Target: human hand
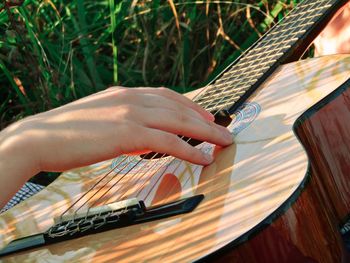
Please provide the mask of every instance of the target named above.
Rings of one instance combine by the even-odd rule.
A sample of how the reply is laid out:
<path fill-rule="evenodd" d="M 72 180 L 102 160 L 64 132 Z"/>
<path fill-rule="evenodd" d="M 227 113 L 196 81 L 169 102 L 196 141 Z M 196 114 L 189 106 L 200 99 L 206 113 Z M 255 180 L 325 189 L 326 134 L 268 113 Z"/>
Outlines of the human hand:
<path fill-rule="evenodd" d="M 62 171 L 94 163 L 112 158 L 122 154 L 137 153 L 152 151 L 164 153 L 198 164 L 206 165 L 212 162 L 212 157 L 207 155 L 180 139 L 177 135 L 182 135 L 203 141 L 207 141 L 222 146 L 232 144 L 232 137 L 227 129 L 214 123 L 214 117 L 209 113 L 187 98 L 170 90 L 163 88 L 134 88 L 130 89 L 116 88 L 111 88 L 101 92 L 87 97 L 53 110 L 29 117 L 21 121 L 12 132 L 12 136 L 19 135 L 26 148 L 35 149 L 32 154 L 31 159 L 35 164 L 36 171 Z"/>
<path fill-rule="evenodd" d="M 343 8 L 338 11 L 332 20 L 314 41 L 315 47 L 315 56 L 345 53 L 350 54 L 350 0 Z"/>

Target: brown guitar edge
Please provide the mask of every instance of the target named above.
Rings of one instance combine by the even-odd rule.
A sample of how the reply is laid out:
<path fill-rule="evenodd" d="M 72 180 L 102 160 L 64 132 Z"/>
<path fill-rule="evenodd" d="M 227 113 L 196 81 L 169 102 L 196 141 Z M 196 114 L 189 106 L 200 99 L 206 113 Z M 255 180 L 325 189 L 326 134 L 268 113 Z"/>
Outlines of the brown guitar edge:
<path fill-rule="evenodd" d="M 340 233 L 339 227 L 349 215 L 350 207 L 350 190 L 349 199 L 340 203 L 339 198 L 333 197 L 340 192 L 335 183 L 327 184 L 324 177 L 329 175 L 321 172 L 318 163 L 313 154 L 321 148 L 320 141 L 309 142 L 313 135 L 309 127 L 313 117 L 317 115 L 322 115 L 322 108 L 336 104 L 342 108 L 348 108 L 350 113 L 350 100 L 348 105 L 340 105 L 335 100 L 347 92 L 350 96 L 350 78 L 347 81 L 326 97 L 317 103 L 298 118 L 294 125 L 294 131 L 305 149 L 309 157 L 308 171 L 302 183 L 289 199 L 284 202 L 277 210 L 254 228 L 218 251 L 198 261 L 201 262 L 220 262 L 261 263 L 265 262 L 292 263 L 316 262 L 323 263 L 349 262 L 350 257 L 344 246 Z M 315 151 L 315 143 L 319 146 Z M 350 140 L 348 146 L 350 150 Z"/>
<path fill-rule="evenodd" d="M 341 87 L 330 94 L 330 103 L 325 103 L 315 110 L 303 123 L 298 132 L 303 139 L 302 143 L 307 150 L 312 167 L 312 171 L 315 176 L 322 179 L 323 188 L 327 190 L 327 198 L 334 210 L 339 225 L 343 225 L 350 217 L 350 184 L 349 180 L 350 168 L 350 137 L 343 132 L 350 134 L 350 128 L 346 121 L 350 116 L 350 79 L 348 79 Z"/>

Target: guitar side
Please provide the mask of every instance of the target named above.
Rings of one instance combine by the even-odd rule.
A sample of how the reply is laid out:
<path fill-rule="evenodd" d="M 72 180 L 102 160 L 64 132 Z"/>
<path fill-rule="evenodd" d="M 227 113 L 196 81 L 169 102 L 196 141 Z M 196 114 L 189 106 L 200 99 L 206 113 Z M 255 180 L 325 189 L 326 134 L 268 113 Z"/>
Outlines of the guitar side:
<path fill-rule="evenodd" d="M 58 260 L 111 262 L 150 261 L 163 261 L 168 262 L 191 261 L 203 258 L 223 249 L 237 246 L 230 258 L 239 262 L 251 262 L 246 254 L 246 261 L 241 261 L 243 251 L 250 251 L 254 256 L 254 246 L 251 241 L 238 246 L 265 224 L 270 224 L 273 215 L 284 213 L 280 226 L 287 235 L 288 242 L 306 258 L 310 258 L 318 262 L 332 262 L 334 251 L 341 256 L 340 238 L 336 231 L 334 209 L 327 204 L 323 195 L 318 192 L 318 185 L 312 179 L 307 186 L 308 157 L 293 131 L 293 125 L 302 113 L 341 85 L 350 75 L 350 57 L 338 55 L 293 63 L 283 66 L 265 82 L 248 102 L 247 107 L 241 110 L 241 115 L 235 115 L 230 127 L 236 133 L 235 144 L 224 149 L 215 149 L 216 161 L 203 170 L 196 185 L 191 190 L 196 193 L 205 195 L 205 199 L 196 210 L 188 214 L 130 227 L 110 231 L 7 256 L 1 259 L 8 262 L 32 261 L 42 257 Z M 94 182 L 95 175 L 105 173 L 110 166 L 109 162 L 81 169 L 65 174 L 45 190 L 0 216 L 0 241 L 1 247 L 13 239 L 44 231 L 52 224 L 53 218 L 59 215 L 65 208 Z M 304 236 L 292 232 L 300 228 L 297 216 L 300 208 L 306 208 L 314 221 L 305 224 L 305 233 L 321 236 L 322 240 L 316 241 L 316 236 L 301 240 Z M 332 251 L 324 243 L 324 238 L 331 238 L 333 242 Z M 327 211 L 320 211 L 311 206 L 315 201 Z M 164 193 L 172 189 L 170 185 L 160 184 Z M 173 196 L 181 196 L 181 186 Z M 309 193 L 310 186 L 317 188 Z M 259 236 L 264 240 L 264 230 Z M 282 235 L 280 231 L 271 237 Z M 281 221 L 275 221 L 273 228 Z M 305 186 L 306 190 L 300 194 Z"/>

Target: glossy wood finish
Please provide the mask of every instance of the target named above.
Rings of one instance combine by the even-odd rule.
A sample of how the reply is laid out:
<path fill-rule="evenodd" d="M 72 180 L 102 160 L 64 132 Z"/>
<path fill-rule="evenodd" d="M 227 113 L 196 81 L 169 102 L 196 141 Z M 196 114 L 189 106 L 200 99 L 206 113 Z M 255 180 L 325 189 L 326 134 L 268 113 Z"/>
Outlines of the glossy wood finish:
<path fill-rule="evenodd" d="M 339 232 L 339 223 L 333 210 L 324 198 L 328 198 L 327 194 L 316 175 L 312 173 L 305 189 L 291 207 L 273 222 L 267 222 L 263 227 L 262 231 L 247 241 L 233 249 L 229 247 L 219 253 L 208 258 L 216 262 L 259 263 L 317 263 L 321 262 L 328 263 L 345 263 L 349 262 L 350 258 L 345 248 Z"/>
<path fill-rule="evenodd" d="M 341 222 L 348 218 L 350 211 L 350 83 L 347 89 L 331 98 L 331 101 L 325 105 L 307 119 L 299 129 L 299 133 L 302 139 L 302 143 L 306 148 L 309 154 L 313 173 L 321 182 L 327 190 L 327 195 L 329 196 L 330 202 L 336 212 L 337 219 Z"/>
<path fill-rule="evenodd" d="M 142 261 L 185 262 L 197 260 L 228 246 L 234 246 L 244 241 L 244 244 L 235 248 L 231 262 L 264 262 L 262 255 L 270 256 L 269 262 L 282 262 L 279 255 L 296 255 L 295 259 L 289 256 L 285 260 L 304 260 L 304 262 L 338 262 L 344 257 L 339 235 L 337 231 L 337 216 L 321 184 L 321 179 L 311 180 L 303 192 L 308 166 L 307 155 L 292 130 L 296 119 L 306 110 L 342 84 L 350 76 L 350 56 L 332 56 L 289 64 L 282 67 L 274 74 L 250 100 L 251 105 L 259 105 L 261 112 L 252 118 L 250 110 L 235 116 L 229 128 L 236 133 L 235 144 L 224 149 L 212 149 L 210 145 L 202 145 L 208 150 L 213 150 L 217 160 L 211 165 L 204 168 L 181 162 L 174 163 L 169 171 L 154 174 L 137 171 L 120 182 L 118 192 L 110 195 L 111 199 L 115 199 L 136 196 L 143 198 L 147 204 L 167 202 L 174 199 L 200 193 L 205 194 L 205 199 L 194 212 L 154 222 L 106 232 L 2 258 L 4 262 L 26 262 L 39 261 L 41 257 L 51 261 L 120 262 L 138 262 Z M 1 246 L 16 238 L 46 230 L 52 223 L 54 217 L 58 215 L 66 208 L 117 161 L 109 161 L 66 173 L 50 186 L 37 195 L 0 216 L 0 242 Z M 271 219 L 278 214 L 283 216 L 271 224 Z M 259 233 L 262 225 L 272 225 Z M 137 195 L 138 186 L 142 186 L 143 190 Z M 148 164 L 148 168 L 156 170 L 152 164 Z M 252 232 L 258 235 L 251 239 Z"/>

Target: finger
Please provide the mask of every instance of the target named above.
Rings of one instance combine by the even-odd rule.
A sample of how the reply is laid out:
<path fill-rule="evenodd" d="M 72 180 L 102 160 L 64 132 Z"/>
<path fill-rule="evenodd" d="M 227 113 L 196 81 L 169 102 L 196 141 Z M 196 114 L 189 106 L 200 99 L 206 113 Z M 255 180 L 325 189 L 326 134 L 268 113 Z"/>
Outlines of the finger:
<path fill-rule="evenodd" d="M 149 128 L 142 128 L 142 136 L 138 137 L 136 143 L 142 145 L 143 148 L 151 150 L 155 152 L 168 154 L 177 158 L 188 161 L 195 164 L 206 165 L 210 164 L 214 160 L 211 154 L 207 154 L 196 148 L 190 145 L 175 135 L 167 132 L 155 129 Z"/>
<path fill-rule="evenodd" d="M 130 91 L 135 92 L 141 92 L 145 94 L 154 94 L 162 96 L 169 99 L 180 103 L 192 109 L 197 112 L 201 115 L 206 119 L 213 121 L 216 118 L 211 113 L 207 111 L 202 107 L 188 98 L 176 92 L 166 88 L 161 87 L 159 88 L 138 88 L 130 89 Z"/>
<path fill-rule="evenodd" d="M 217 145 L 226 146 L 233 142 L 233 138 L 230 132 L 226 128 L 216 124 L 214 122 L 208 121 L 201 119 L 196 118 L 189 114 L 185 111 L 174 111 L 166 109 L 162 109 L 150 108 L 145 111 L 146 115 L 145 113 L 143 120 L 145 126 L 155 129 L 159 129 L 162 130 L 179 135 L 183 135 L 187 137 L 209 142 Z"/>
<path fill-rule="evenodd" d="M 185 105 L 186 106 L 191 108 L 199 113 L 205 118 L 212 121 L 215 119 L 214 115 L 207 111 L 201 106 L 185 96 L 182 95 L 172 90 L 165 88 L 158 88 L 159 91 L 163 96 L 176 101 Z"/>
<path fill-rule="evenodd" d="M 157 111 L 165 109 L 170 110 L 174 112 L 180 112 L 184 114 L 190 115 L 195 118 L 199 119 L 208 120 L 208 118 L 206 118 L 202 115 L 196 111 L 189 107 L 183 104 L 165 97 L 160 96 L 156 94 L 143 94 L 139 96 L 136 96 L 136 101 L 133 102 L 137 105 L 140 105 L 146 107 L 145 111 L 146 110 L 151 109 L 156 109 Z"/>

